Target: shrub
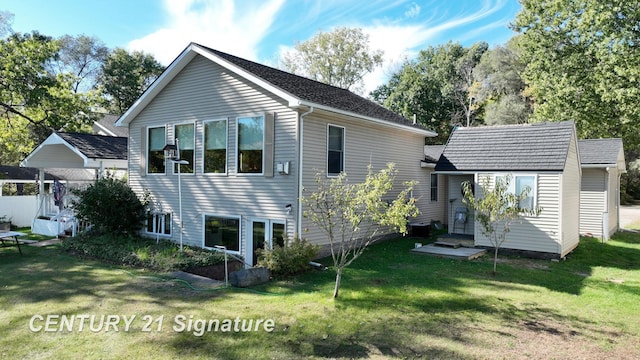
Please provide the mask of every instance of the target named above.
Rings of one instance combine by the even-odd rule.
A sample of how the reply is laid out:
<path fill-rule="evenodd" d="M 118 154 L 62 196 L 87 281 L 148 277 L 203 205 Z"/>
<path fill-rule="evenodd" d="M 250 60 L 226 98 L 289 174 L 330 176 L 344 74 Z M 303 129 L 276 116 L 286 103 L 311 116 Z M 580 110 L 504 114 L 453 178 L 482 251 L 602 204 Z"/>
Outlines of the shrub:
<path fill-rule="evenodd" d="M 184 247 L 184 252 L 180 252 L 177 244 L 163 239 L 158 243 L 154 240 L 137 237 L 126 237 L 110 234 L 97 235 L 86 235 L 65 239 L 62 243 L 62 249 L 70 253 L 101 260 L 111 263 L 122 265 L 145 268 L 157 271 L 163 271 L 184 270 L 196 267 L 214 265 L 224 262 L 224 256 L 217 252 L 196 248 Z"/>
<path fill-rule="evenodd" d="M 90 222 L 98 233 L 131 234 L 135 233 L 141 228 L 146 215 L 146 206 L 148 202 L 146 195 L 142 201 L 124 181 L 116 179 L 110 176 L 98 180 L 93 184 L 83 189 L 72 191 L 79 199 L 72 202 L 77 218 Z"/>
<path fill-rule="evenodd" d="M 285 247 L 276 246 L 271 250 L 262 250 L 259 255 L 258 265 L 263 266 L 270 270 L 275 275 L 287 276 L 303 272 L 309 269 L 309 263 L 317 254 L 319 250 L 319 246 L 311 244 L 306 240 L 295 237 L 292 241 L 285 241 Z"/>

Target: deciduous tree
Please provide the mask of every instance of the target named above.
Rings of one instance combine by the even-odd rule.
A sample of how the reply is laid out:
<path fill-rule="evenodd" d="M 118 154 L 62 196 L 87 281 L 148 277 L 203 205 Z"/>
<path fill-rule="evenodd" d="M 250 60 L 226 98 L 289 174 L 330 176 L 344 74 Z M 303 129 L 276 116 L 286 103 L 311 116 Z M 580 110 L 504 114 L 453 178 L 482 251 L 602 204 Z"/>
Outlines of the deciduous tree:
<path fill-rule="evenodd" d="M 539 121 L 575 120 L 581 138 L 622 137 L 626 147 L 637 147 L 640 143 L 640 107 L 637 102 L 640 97 L 640 45 L 640 3 L 636 1 L 602 0 L 523 0 L 521 10 L 514 23 L 514 29 L 521 33 L 519 43 L 522 59 L 526 66 L 523 77 L 527 82 L 535 104 L 533 118 Z"/>
<path fill-rule="evenodd" d="M 360 28 L 352 28 L 340 27 L 330 32 L 320 32 L 309 40 L 295 43 L 294 50 L 283 55 L 281 61 L 282 65 L 287 71 L 335 86 L 356 91 L 361 90 L 362 78 L 368 73 L 372 72 L 376 67 L 381 65 L 383 52 L 379 50 L 371 50 L 369 46 L 369 37 Z"/>
<path fill-rule="evenodd" d="M 116 114 L 123 114 L 161 74 L 165 68 L 151 55 L 138 51 L 130 53 L 121 48 L 116 48 L 108 57 L 102 68 L 102 74 L 100 83 L 110 111 Z"/>
<path fill-rule="evenodd" d="M 476 196 L 473 186 L 470 182 L 463 183 L 463 203 L 474 211 L 475 220 L 479 222 L 481 226 L 481 233 L 488 238 L 494 248 L 494 255 L 493 274 L 496 275 L 497 258 L 499 249 L 506 240 L 506 236 L 510 231 L 510 227 L 513 222 L 520 219 L 525 216 L 537 216 L 543 210 L 539 207 L 529 208 L 520 206 L 521 201 L 525 199 L 532 190 L 530 187 L 525 186 L 519 194 L 509 192 L 509 186 L 512 175 L 503 176 L 495 176 L 493 188 L 490 185 L 488 177 L 484 177 L 481 184 L 481 193 Z"/>
<path fill-rule="evenodd" d="M 316 175 L 317 190 L 302 199 L 307 209 L 303 214 L 327 234 L 330 244 L 332 257 L 336 271 L 336 280 L 333 297 L 338 298 L 343 270 L 363 253 L 366 248 L 381 235 L 381 230 L 386 229 L 406 234 L 408 218 L 418 216 L 418 210 L 415 204 L 415 200 L 409 196 L 415 185 L 415 181 L 405 182 L 393 201 L 389 201 L 397 171 L 392 163 L 385 168 L 376 173 L 371 166 L 364 182 L 352 184 L 348 182 L 347 176 L 344 172 L 335 178 L 328 179 L 320 173 Z"/>

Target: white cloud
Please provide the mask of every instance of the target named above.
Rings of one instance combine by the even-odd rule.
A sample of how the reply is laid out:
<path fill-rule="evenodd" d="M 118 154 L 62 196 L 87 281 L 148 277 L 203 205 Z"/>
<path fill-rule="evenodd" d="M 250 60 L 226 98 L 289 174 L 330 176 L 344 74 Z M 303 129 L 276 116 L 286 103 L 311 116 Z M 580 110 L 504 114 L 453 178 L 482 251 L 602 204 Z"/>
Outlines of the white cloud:
<path fill-rule="evenodd" d="M 195 42 L 251 60 L 257 60 L 257 48 L 264 37 L 268 34 L 276 14 L 284 4 L 284 0 L 270 0 L 244 1 L 238 2 L 231 0 L 191 0 L 181 1 L 165 0 L 164 5 L 168 22 L 160 29 L 142 38 L 131 41 L 128 45 L 128 50 L 141 50 L 154 55 L 158 61 L 166 65 L 170 63 L 190 42 Z"/>
<path fill-rule="evenodd" d="M 414 3 L 413 2 L 409 9 L 405 12 L 405 17 L 410 18 L 414 18 L 420 15 L 421 8 L 418 4 Z"/>

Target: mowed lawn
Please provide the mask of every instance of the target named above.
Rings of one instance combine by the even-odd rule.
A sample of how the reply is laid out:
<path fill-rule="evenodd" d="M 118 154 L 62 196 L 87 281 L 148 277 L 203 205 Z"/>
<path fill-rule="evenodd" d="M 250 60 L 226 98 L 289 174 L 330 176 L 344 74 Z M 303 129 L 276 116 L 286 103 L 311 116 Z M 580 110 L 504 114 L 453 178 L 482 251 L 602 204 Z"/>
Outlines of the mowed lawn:
<path fill-rule="evenodd" d="M 567 260 L 558 262 L 501 257 L 497 276 L 491 276 L 492 263 L 490 257 L 472 261 L 461 261 L 411 254 L 415 239 L 403 238 L 374 245 L 345 272 L 340 299 L 331 300 L 334 271 L 316 271 L 285 281 L 275 281 L 250 291 L 233 289 L 198 292 L 177 281 L 166 281 L 158 274 L 123 268 L 70 256 L 55 247 L 41 248 L 23 247 L 24 257 L 14 248 L 0 248 L 0 359 L 73 359 L 211 359 L 386 358 L 503 359 L 640 359 L 640 234 L 624 233 L 605 244 L 586 237 Z M 272 319 L 275 325 L 274 331 L 197 331 L 181 328 L 175 321 L 176 316 L 194 320 Z M 88 328 L 46 332 L 44 319 L 48 316 L 125 316 L 133 321 L 127 332 L 123 318 L 107 330 L 92 331 Z M 39 329 L 30 331 L 30 323 Z"/>

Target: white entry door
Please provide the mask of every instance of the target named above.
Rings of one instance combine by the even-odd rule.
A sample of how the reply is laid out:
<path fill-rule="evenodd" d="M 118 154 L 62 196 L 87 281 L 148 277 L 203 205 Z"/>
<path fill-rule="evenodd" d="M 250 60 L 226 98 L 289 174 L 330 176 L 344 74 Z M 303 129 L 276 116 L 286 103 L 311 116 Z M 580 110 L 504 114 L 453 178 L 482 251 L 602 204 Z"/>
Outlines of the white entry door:
<path fill-rule="evenodd" d="M 247 241 L 246 264 L 256 265 L 258 260 L 257 253 L 259 249 L 272 249 L 274 245 L 284 246 L 286 235 L 286 225 L 284 220 L 262 219 L 251 219 Z"/>

